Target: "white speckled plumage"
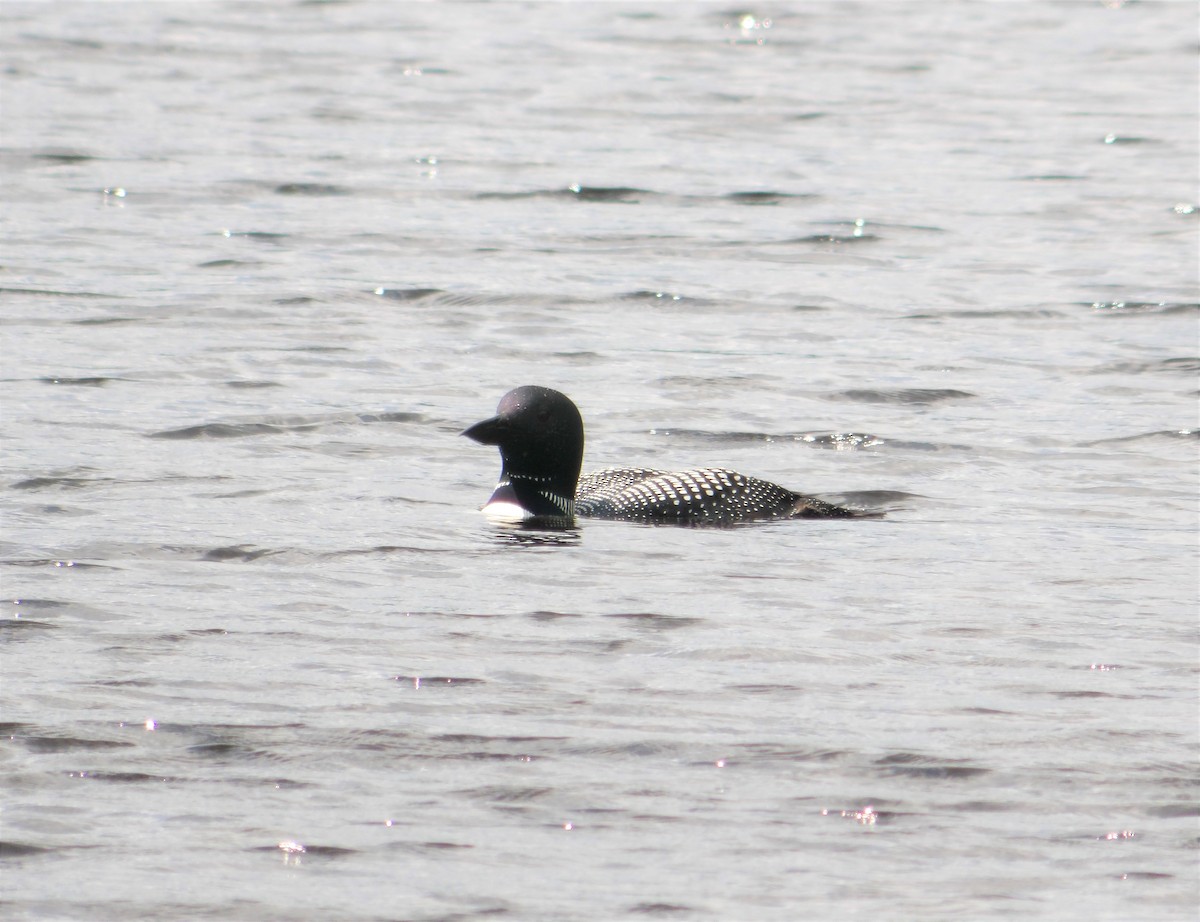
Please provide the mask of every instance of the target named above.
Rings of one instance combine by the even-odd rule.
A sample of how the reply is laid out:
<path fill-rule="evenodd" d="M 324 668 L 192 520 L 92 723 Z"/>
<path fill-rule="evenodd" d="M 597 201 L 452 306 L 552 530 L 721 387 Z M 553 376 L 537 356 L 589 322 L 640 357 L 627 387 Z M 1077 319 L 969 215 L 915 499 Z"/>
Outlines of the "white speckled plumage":
<path fill-rule="evenodd" d="M 723 524 L 744 520 L 781 517 L 847 515 L 848 511 L 796 493 L 776 484 L 723 468 L 703 468 L 672 472 L 648 469 L 611 468 L 582 475 L 578 484 L 575 501 L 576 514 L 582 516 L 647 520 Z"/>

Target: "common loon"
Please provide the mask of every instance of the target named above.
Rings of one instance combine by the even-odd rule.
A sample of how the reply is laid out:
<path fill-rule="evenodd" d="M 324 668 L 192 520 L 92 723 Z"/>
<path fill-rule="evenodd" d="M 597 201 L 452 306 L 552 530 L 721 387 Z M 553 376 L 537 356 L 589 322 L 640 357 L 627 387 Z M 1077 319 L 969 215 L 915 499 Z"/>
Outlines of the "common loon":
<path fill-rule="evenodd" d="M 861 513 L 788 490 L 781 486 L 722 468 L 698 468 L 675 472 L 638 468 L 611 468 L 580 476 L 584 442 L 583 420 L 575 404 L 564 394 L 545 387 L 525 386 L 509 391 L 500 401 L 496 415 L 464 430 L 462 434 L 482 444 L 498 446 L 503 460 L 499 482 L 482 510 L 492 518 L 515 520 L 591 517 L 660 523 L 729 525 L 754 519 L 854 517 Z"/>

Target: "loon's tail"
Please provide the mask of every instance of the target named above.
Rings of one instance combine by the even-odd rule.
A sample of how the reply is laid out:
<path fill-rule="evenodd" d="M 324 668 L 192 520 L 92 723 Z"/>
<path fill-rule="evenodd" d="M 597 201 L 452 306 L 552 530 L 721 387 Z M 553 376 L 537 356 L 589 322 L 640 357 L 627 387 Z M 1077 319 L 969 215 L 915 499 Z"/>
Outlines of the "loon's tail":
<path fill-rule="evenodd" d="M 799 495 L 788 518 L 837 518 L 878 517 L 883 513 L 873 513 L 857 510 L 816 499 L 809 496 Z"/>

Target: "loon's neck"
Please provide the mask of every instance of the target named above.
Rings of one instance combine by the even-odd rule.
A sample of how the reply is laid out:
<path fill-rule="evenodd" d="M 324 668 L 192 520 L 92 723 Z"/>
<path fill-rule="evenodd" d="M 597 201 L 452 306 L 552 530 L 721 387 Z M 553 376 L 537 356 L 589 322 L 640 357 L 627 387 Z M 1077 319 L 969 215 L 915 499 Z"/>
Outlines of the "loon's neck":
<path fill-rule="evenodd" d="M 575 515 L 575 484 L 567 484 L 558 478 L 510 472 L 506 469 L 501 472 L 500 480 L 484 508 L 491 516 L 522 519 L 531 518 L 569 518 Z"/>

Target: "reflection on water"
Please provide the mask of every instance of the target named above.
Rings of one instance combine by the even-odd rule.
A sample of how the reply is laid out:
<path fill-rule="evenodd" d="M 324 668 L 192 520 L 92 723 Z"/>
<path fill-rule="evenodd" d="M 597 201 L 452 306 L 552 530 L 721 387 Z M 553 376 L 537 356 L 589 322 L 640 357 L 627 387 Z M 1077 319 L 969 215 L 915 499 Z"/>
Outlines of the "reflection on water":
<path fill-rule="evenodd" d="M 533 521 L 505 523 L 489 523 L 492 527 L 489 536 L 490 540 L 501 545 L 520 547 L 573 547 L 580 543 L 582 536 L 578 522 L 573 519 L 538 519 Z"/>

